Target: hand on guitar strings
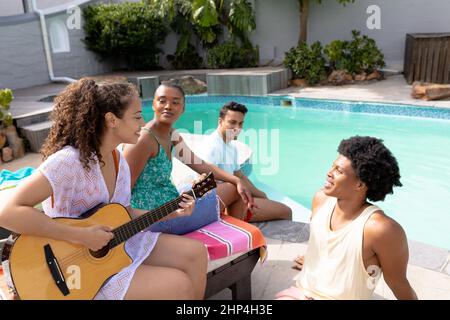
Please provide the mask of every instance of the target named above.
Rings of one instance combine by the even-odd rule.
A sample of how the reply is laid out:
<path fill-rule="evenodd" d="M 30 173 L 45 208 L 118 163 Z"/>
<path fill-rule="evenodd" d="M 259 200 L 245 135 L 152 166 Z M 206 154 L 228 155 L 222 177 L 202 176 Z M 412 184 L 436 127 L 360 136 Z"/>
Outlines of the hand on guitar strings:
<path fill-rule="evenodd" d="M 80 233 L 79 234 L 79 241 L 76 241 L 93 251 L 98 251 L 104 247 L 114 238 L 114 234 L 112 232 L 113 228 L 108 226 L 100 225 L 94 225 L 92 226 L 79 228 Z"/>

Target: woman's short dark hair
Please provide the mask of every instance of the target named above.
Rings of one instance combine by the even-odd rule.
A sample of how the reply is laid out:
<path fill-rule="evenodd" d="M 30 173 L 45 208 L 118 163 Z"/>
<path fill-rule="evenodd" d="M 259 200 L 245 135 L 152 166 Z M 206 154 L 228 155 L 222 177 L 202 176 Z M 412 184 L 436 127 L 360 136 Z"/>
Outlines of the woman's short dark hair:
<path fill-rule="evenodd" d="M 243 113 L 245 115 L 248 111 L 248 110 L 245 105 L 237 103 L 237 102 L 232 101 L 227 103 L 221 108 L 219 115 L 220 118 L 224 119 L 226 114 L 228 110 L 233 111 L 235 111 Z"/>
<path fill-rule="evenodd" d="M 372 201 L 384 201 L 386 194 L 393 194 L 393 186 L 402 186 L 400 179 L 400 174 L 398 164 L 396 159 L 383 143 L 381 139 L 365 136 L 355 136 L 348 139 L 342 140 L 338 148 L 338 152 L 350 160 L 357 177 L 367 185 L 367 198 Z"/>
<path fill-rule="evenodd" d="M 185 93 L 183 89 L 179 84 L 168 82 L 164 82 L 159 85 L 162 86 L 163 86 L 176 89 L 182 94 L 183 99 L 185 99 Z"/>

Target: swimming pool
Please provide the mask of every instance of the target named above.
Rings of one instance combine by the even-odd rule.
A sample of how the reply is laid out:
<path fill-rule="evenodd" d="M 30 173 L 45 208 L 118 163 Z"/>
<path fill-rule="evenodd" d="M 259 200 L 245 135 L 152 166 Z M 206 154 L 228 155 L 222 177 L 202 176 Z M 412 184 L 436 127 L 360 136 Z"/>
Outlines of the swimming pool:
<path fill-rule="evenodd" d="M 201 133 L 216 128 L 218 111 L 225 101 L 234 100 L 246 104 L 249 109 L 244 129 L 271 130 L 278 129 L 278 152 L 269 149 L 268 154 L 277 153 L 279 162 L 276 174 L 272 175 L 263 174 L 267 164 L 257 162 L 253 164 L 253 174 L 261 181 L 275 188 L 309 208 L 314 193 L 323 186 L 327 170 L 337 155 L 337 146 L 342 139 L 355 135 L 368 135 L 381 138 L 396 157 L 400 167 L 402 187 L 394 189 L 394 194 L 387 196 L 385 202 L 375 203 L 403 226 L 409 238 L 450 250 L 450 110 L 396 105 L 309 99 L 298 99 L 278 97 L 221 97 L 193 96 L 187 98 L 186 112 L 177 123 L 177 128 L 185 129 L 192 133 Z M 153 115 L 148 103 L 144 103 L 144 115 L 147 121 Z M 258 150 L 258 145 L 252 145 L 251 139 L 240 139 L 254 150 Z M 279 106 L 285 100 L 293 105 L 289 107 Z M 198 124 L 201 119 L 201 132 Z"/>

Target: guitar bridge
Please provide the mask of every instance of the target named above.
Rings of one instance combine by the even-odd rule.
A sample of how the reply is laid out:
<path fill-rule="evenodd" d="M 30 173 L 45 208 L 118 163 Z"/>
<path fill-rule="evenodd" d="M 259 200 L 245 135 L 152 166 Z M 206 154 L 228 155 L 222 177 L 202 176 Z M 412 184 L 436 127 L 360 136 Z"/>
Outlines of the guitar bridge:
<path fill-rule="evenodd" d="M 58 263 L 51 248 L 49 244 L 48 244 L 44 246 L 45 258 L 53 279 L 56 285 L 63 295 L 66 296 L 70 293 L 65 280 Z"/>

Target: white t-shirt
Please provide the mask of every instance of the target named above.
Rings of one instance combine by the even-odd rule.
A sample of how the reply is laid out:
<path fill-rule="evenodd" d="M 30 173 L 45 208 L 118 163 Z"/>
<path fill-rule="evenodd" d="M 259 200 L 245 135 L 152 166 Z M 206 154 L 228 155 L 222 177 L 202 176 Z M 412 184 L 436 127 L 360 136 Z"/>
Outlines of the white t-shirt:
<path fill-rule="evenodd" d="M 238 153 L 235 141 L 231 141 L 227 143 L 224 142 L 222 137 L 218 130 L 215 130 L 212 134 L 204 138 L 204 145 L 199 154 L 201 158 L 207 162 L 211 163 L 216 165 L 223 170 L 231 174 L 241 169 L 238 163 Z"/>

